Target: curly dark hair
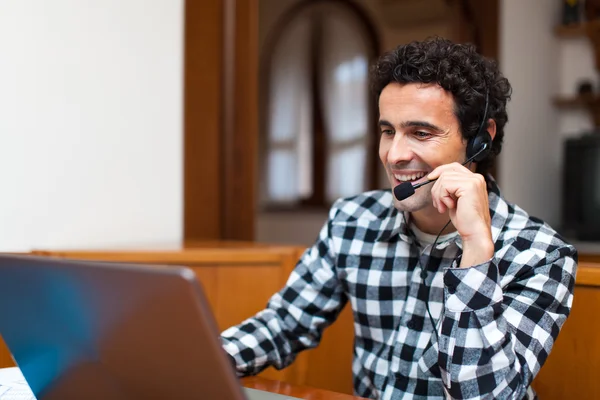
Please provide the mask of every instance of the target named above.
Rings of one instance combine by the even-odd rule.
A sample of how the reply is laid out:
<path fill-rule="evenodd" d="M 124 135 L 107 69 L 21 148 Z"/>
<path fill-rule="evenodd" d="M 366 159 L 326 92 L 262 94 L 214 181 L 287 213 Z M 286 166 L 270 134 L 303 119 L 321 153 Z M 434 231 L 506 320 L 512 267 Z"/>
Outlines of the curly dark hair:
<path fill-rule="evenodd" d="M 477 52 L 473 44 L 457 44 L 439 37 L 430 37 L 423 41 L 416 41 L 402 45 L 380 57 L 371 69 L 371 86 L 378 100 L 383 89 L 390 83 L 435 83 L 452 94 L 455 104 L 455 112 L 463 137 L 467 140 L 476 135 L 483 118 L 487 91 L 489 98 L 488 110 L 486 119 L 494 119 L 496 123 L 496 133 L 490 154 L 477 165 L 477 172 L 484 174 L 489 170 L 495 157 L 501 152 L 504 134 L 504 127 L 508 120 L 506 105 L 511 96 L 512 90 L 510 83 L 500 72 L 496 61 L 486 58 Z"/>

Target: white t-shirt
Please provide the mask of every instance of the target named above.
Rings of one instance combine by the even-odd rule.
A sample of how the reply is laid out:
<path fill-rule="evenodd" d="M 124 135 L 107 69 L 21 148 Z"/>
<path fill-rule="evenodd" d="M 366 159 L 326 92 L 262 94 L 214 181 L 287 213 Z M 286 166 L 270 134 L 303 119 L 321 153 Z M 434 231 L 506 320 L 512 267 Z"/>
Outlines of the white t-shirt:
<path fill-rule="evenodd" d="M 429 234 L 424 232 L 417 228 L 415 224 L 411 223 L 410 228 L 415 235 L 419 243 L 424 247 L 425 247 L 434 243 L 436 235 Z M 437 244 L 442 243 L 448 240 L 453 238 L 459 234 L 455 231 L 450 233 L 442 235 L 438 238 Z"/>

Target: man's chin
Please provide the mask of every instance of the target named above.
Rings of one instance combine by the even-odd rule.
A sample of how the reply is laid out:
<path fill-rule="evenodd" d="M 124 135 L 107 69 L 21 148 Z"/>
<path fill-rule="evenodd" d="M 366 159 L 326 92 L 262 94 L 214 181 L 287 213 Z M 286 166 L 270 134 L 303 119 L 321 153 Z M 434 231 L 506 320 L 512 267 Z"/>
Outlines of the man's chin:
<path fill-rule="evenodd" d="M 408 212 L 412 213 L 426 208 L 430 201 L 429 202 L 427 198 L 423 198 L 419 193 L 415 193 L 407 199 L 400 201 L 394 197 L 394 207 L 399 211 L 404 212 Z M 392 191 L 392 197 L 393 195 L 393 189 Z"/>

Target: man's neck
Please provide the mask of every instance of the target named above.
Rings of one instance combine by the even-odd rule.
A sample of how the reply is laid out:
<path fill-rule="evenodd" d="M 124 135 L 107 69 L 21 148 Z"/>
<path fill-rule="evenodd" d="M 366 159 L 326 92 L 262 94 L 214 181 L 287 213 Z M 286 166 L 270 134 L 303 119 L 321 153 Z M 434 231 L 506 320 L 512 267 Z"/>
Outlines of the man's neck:
<path fill-rule="evenodd" d="M 448 223 L 450 219 L 448 212 L 441 214 L 432 206 L 415 212 L 410 213 L 411 221 L 421 232 L 433 235 L 442 235 L 450 233 L 456 230 L 452 223 Z M 449 225 L 440 233 L 440 231 L 447 224 Z"/>

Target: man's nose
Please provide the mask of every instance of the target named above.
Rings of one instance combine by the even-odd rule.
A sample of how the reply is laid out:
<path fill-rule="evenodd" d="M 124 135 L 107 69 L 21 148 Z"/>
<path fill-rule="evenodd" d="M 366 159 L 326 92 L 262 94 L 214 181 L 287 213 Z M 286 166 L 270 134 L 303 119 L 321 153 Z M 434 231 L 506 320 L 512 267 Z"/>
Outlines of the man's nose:
<path fill-rule="evenodd" d="M 394 164 L 398 164 L 412 160 L 414 158 L 414 154 L 409 142 L 406 136 L 401 134 L 396 134 L 395 136 L 388 154 L 388 163 L 393 165 Z"/>

